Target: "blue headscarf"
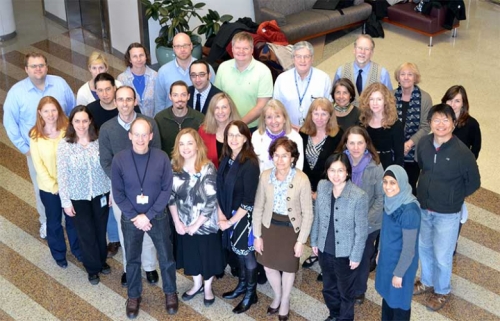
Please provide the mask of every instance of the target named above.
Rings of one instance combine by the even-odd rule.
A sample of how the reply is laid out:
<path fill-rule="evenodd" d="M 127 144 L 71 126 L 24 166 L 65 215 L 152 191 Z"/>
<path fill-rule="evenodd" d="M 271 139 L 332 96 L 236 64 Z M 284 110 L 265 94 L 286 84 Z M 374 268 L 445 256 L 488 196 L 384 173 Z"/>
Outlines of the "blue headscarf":
<path fill-rule="evenodd" d="M 384 177 L 389 176 L 394 177 L 398 183 L 400 191 L 396 196 L 390 197 L 384 194 L 384 210 L 389 216 L 396 210 L 404 204 L 408 204 L 413 202 L 418 205 L 418 202 L 416 198 L 412 193 L 412 189 L 408 181 L 408 177 L 406 172 L 401 166 L 397 165 L 390 165 L 384 173 Z M 394 175 L 388 174 L 389 170 Z"/>

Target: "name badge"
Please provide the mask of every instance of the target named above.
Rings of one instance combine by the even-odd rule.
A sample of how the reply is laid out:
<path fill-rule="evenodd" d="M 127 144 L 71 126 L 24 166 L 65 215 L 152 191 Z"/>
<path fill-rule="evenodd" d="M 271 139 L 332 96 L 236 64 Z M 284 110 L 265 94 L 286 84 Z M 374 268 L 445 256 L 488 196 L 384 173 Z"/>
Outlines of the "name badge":
<path fill-rule="evenodd" d="M 101 207 L 104 207 L 108 204 L 106 196 L 103 195 L 100 200 Z"/>
<path fill-rule="evenodd" d="M 144 195 L 140 194 L 142 195 L 137 195 L 137 204 L 148 204 L 149 198 L 148 196 Z"/>
<path fill-rule="evenodd" d="M 300 118 L 299 120 L 299 124 L 300 126 L 304 125 L 305 121 L 305 119 L 304 118 Z"/>

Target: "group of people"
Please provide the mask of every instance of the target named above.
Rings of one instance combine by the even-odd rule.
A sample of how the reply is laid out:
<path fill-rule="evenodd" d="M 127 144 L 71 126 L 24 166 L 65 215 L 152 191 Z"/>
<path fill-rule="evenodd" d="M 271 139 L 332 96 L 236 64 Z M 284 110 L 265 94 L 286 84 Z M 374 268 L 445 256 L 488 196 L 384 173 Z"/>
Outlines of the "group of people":
<path fill-rule="evenodd" d="M 232 38 L 232 59 L 222 63 L 216 73 L 208 63 L 191 57 L 192 45 L 188 34 L 176 34 L 172 43 L 176 58 L 156 72 L 149 67 L 150 56 L 143 44 L 131 43 L 125 54 L 126 70 L 115 79 L 107 72 L 109 67 L 104 54 L 92 52 L 88 65 L 92 78 L 79 89 L 76 98 L 64 79 L 48 74 L 47 59 L 40 53 L 28 53 L 25 58 L 26 78 L 10 88 L 4 106 L 4 124 L 11 141 L 27 158 L 41 221 L 40 236 L 46 238 L 53 258 L 61 268 L 67 268 L 66 245 L 61 221 L 63 214 L 71 252 L 85 266 L 90 284 L 99 284 L 100 275 L 112 272 L 106 260 L 122 248 L 124 270 L 120 282 L 129 289 L 125 314 L 131 319 L 139 314 L 142 290 L 141 265 L 151 285 L 160 280 L 156 268 L 159 263 L 167 313 L 174 314 L 178 311 L 176 268 L 193 277 L 193 286 L 180 297 L 187 302 L 203 292 L 205 306 L 214 304 L 213 277 L 222 276 L 227 263 L 239 280 L 234 290 L 221 294 L 226 300 L 244 296 L 232 311 L 241 314 L 257 302 L 256 283 L 268 280 L 275 296 L 266 313 L 288 321 L 291 290 L 309 237 L 313 255 L 302 264 L 311 267 L 318 260 L 322 270 L 323 296 L 329 311 L 328 320 L 354 320 L 354 304 L 363 302 L 370 271 L 378 264 L 375 286 L 382 297 L 382 320 L 410 320 L 412 295 L 428 293 L 427 308 L 436 311 L 449 300 L 452 260 L 461 224 L 466 216 L 465 198 L 479 188 L 480 178 L 476 161 L 482 145 L 479 124 L 470 114 L 465 88 L 453 85 L 444 95 L 441 104 L 433 106 L 431 97 L 418 86 L 421 76 L 415 63 L 403 63 L 393 73 L 399 86 L 393 91 L 388 71 L 371 60 L 376 43 L 367 35 L 360 35 L 354 44 L 354 61 L 338 67 L 333 84 L 326 73 L 312 66 L 315 51 L 310 43 L 302 41 L 292 47 L 293 68 L 279 75 L 274 85 L 268 67 L 253 58 L 253 37 L 243 31 Z M 419 259 L 422 267 L 422 278 L 414 283 Z"/>

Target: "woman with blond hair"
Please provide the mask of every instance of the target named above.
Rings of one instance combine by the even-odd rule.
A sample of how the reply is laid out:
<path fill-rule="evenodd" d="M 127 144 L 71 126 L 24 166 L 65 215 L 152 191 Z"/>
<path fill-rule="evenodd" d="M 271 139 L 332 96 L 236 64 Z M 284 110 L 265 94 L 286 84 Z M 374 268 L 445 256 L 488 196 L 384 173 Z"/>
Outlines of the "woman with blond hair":
<path fill-rule="evenodd" d="M 30 131 L 30 152 L 37 175 L 40 197 L 45 209 L 47 220 L 47 240 L 51 254 L 59 267 L 63 268 L 67 268 L 66 251 L 66 246 L 63 228 L 61 224 L 61 219 L 63 214 L 59 192 L 59 186 L 57 180 L 56 152 L 60 141 L 65 135 L 68 120 L 57 100 L 51 96 L 45 96 L 40 101 L 37 108 L 37 113 L 35 126 Z M 72 253 L 80 261 L 82 256 L 78 242 L 78 238 L 73 223 L 73 218 L 65 214 L 66 231 Z"/>
<path fill-rule="evenodd" d="M 396 164 L 402 166 L 404 165 L 404 127 L 401 121 L 399 121 L 395 104 L 395 99 L 393 95 L 386 86 L 381 83 L 374 83 L 364 89 L 360 97 L 360 124 L 365 127 L 379 155 L 383 168 L 386 168 L 391 165 Z"/>
<path fill-rule="evenodd" d="M 77 93 L 77 106 L 82 105 L 86 106 L 91 103 L 99 99 L 98 94 L 97 96 L 94 80 L 98 74 L 108 72 L 109 65 L 106 56 L 102 53 L 95 51 L 90 54 L 88 61 L 88 69 L 91 74 L 91 79 L 80 87 Z M 116 88 L 120 87 L 122 83 L 116 80 Z"/>
<path fill-rule="evenodd" d="M 204 121 L 199 128 L 198 132 L 208 149 L 207 156 L 210 161 L 218 168 L 220 158 L 224 141 L 224 131 L 228 123 L 234 120 L 240 120 L 241 118 L 233 101 L 228 94 L 222 92 L 213 96 L 209 104 L 207 112 Z"/>
<path fill-rule="evenodd" d="M 213 276 L 223 273 L 224 267 L 224 261 L 221 236 L 218 232 L 218 214 L 216 190 L 216 180 L 217 176 L 215 167 L 207 157 L 207 149 L 198 133 L 193 128 L 187 128 L 180 131 L 176 138 L 172 156 L 172 168 L 174 172 L 172 190 L 169 206 L 177 235 L 176 257 L 177 269 L 184 269 L 184 274 L 193 276 L 194 286 L 182 295 L 183 301 L 188 301 L 200 293 L 204 293 L 204 303 L 206 307 L 212 305 L 215 299 L 212 289 Z"/>
<path fill-rule="evenodd" d="M 258 129 L 252 135 L 251 142 L 259 159 L 260 170 L 261 172 L 274 166 L 268 151 L 271 144 L 277 139 L 284 136 L 288 137 L 297 144 L 299 152 L 303 150 L 303 146 L 302 139 L 298 133 L 292 127 L 290 119 L 284 105 L 278 100 L 272 99 L 267 102 L 262 111 L 258 121 Z M 304 157 L 301 153 L 296 163 L 296 167 L 302 170 L 304 161 Z"/>
<path fill-rule="evenodd" d="M 420 170 L 415 159 L 415 147 L 421 138 L 430 132 L 430 126 L 427 120 L 427 116 L 429 111 L 432 106 L 432 100 L 429 94 L 416 85 L 421 82 L 421 74 L 416 64 L 407 62 L 400 65 L 394 72 L 394 76 L 399 85 L 393 92 L 396 100 L 396 107 L 399 119 L 404 126 L 404 169 L 408 175 L 408 179 L 411 186 L 413 195 L 416 195 L 416 186 Z"/>

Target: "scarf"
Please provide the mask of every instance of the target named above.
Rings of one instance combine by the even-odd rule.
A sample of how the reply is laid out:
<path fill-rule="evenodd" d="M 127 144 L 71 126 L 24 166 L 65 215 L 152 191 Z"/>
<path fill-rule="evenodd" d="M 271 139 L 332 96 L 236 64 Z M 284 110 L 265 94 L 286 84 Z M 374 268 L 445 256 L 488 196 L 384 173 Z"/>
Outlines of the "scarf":
<path fill-rule="evenodd" d="M 271 138 L 271 143 L 270 141 L 269 147 L 271 146 L 273 142 L 279 138 L 284 137 L 286 134 L 284 128 L 280 133 L 276 134 L 272 134 L 266 127 L 266 133 L 269 138 Z M 272 157 L 270 154 L 269 157 L 270 161 L 272 158 Z"/>
<path fill-rule="evenodd" d="M 348 150 L 346 149 L 344 152 L 348 157 L 352 167 L 352 177 L 351 179 L 353 183 L 357 186 L 361 188 L 362 184 L 362 179 L 363 173 L 365 169 L 372 159 L 372 156 L 366 149 L 362 158 L 357 165 L 353 165 L 353 159 Z"/>
<path fill-rule="evenodd" d="M 391 171 L 395 176 L 399 186 L 400 192 L 396 195 L 392 197 L 384 196 L 384 210 L 389 216 L 400 207 L 405 204 L 408 204 L 413 202 L 418 205 L 418 202 L 416 198 L 412 193 L 412 189 L 408 182 L 408 177 L 406 172 L 401 166 L 397 165 L 391 165 L 385 170 L 384 176 L 385 178 L 387 171 Z"/>
<path fill-rule="evenodd" d="M 405 119 L 403 120 L 402 88 L 399 85 L 395 92 L 396 106 L 399 120 L 403 122 L 404 127 L 405 141 L 409 140 L 418 130 L 420 126 L 421 100 L 421 92 L 418 86 L 415 85 L 410 97 L 409 106 L 408 110 L 407 110 Z M 415 161 L 415 145 L 404 157 L 405 161 L 411 162 Z"/>

